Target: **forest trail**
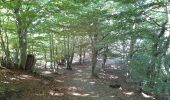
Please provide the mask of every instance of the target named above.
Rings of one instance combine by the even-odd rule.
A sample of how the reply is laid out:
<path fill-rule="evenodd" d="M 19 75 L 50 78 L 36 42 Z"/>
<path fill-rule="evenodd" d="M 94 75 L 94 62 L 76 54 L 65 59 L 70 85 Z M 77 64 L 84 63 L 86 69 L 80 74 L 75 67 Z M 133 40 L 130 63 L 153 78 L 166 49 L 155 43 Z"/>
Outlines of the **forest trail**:
<path fill-rule="evenodd" d="M 133 82 L 126 82 L 125 76 L 126 70 L 123 66 L 114 63 L 108 65 L 110 66 L 106 66 L 104 70 L 98 70 L 99 74 L 98 78 L 91 77 L 91 68 L 89 64 L 80 65 L 78 64 L 73 64 L 73 70 L 69 71 L 69 70 L 62 69 L 62 74 L 48 73 L 45 71 L 47 73 L 40 77 L 36 77 L 28 74 L 29 73 L 22 73 L 18 72 L 17 74 L 15 73 L 10 72 L 5 75 L 9 77 L 4 77 L 4 79 L 1 79 L 1 85 L 7 89 L 5 90 L 10 90 L 3 93 L 1 93 L 0 100 L 153 100 L 153 98 L 144 94 L 138 93 L 135 89 L 135 83 Z M 115 84 L 116 83 L 122 84 L 120 88 L 112 88 L 108 85 L 112 84 Z M 2 94 L 3 94 L 7 97 L 2 96 Z"/>

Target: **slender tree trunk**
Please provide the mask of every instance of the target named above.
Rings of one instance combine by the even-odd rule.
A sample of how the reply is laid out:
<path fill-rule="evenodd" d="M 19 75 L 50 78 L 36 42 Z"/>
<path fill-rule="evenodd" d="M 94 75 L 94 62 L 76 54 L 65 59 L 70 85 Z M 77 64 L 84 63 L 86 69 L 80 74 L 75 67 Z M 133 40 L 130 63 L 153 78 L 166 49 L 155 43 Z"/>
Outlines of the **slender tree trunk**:
<path fill-rule="evenodd" d="M 46 64 L 44 65 L 46 70 L 47 66 L 47 54 L 45 49 L 44 52 L 45 63 Z"/>
<path fill-rule="evenodd" d="M 130 45 L 129 56 L 128 60 L 129 62 L 132 58 L 134 54 L 134 49 L 135 47 L 134 46 L 136 42 L 136 38 L 132 36 L 131 37 Z"/>
<path fill-rule="evenodd" d="M 19 52 L 18 48 L 15 49 L 14 62 L 16 64 L 20 63 L 19 62 L 18 55 L 19 57 Z"/>
<path fill-rule="evenodd" d="M 86 52 L 85 46 L 83 49 L 83 64 L 85 62 Z"/>
<path fill-rule="evenodd" d="M 97 59 L 98 51 L 94 50 L 92 50 L 92 76 L 97 76 L 97 72 L 96 74 L 95 70 L 97 62 Z"/>
<path fill-rule="evenodd" d="M 59 68 L 58 63 L 59 62 L 61 61 L 58 61 L 58 57 L 56 58 L 55 59 L 55 65 L 57 69 L 56 68 L 57 72 L 59 72 Z M 55 52 L 55 56 L 58 56 L 58 47 L 56 45 Z"/>
<path fill-rule="evenodd" d="M 70 37 L 71 36 L 67 35 L 67 42 L 66 47 L 67 45 L 66 49 L 67 47 L 67 52 L 66 56 L 67 54 L 66 58 L 67 62 L 67 67 L 66 65 L 67 68 L 65 69 L 71 70 L 72 68 L 71 69 L 70 58 Z"/>
<path fill-rule="evenodd" d="M 55 44 L 54 46 L 55 43 L 54 38 L 54 34 L 52 34 L 52 57 L 53 61 L 52 59 L 53 65 L 53 71 L 56 72 L 56 65 L 55 52 Z"/>
<path fill-rule="evenodd" d="M 50 42 L 50 68 L 53 69 L 53 50 L 51 49 L 53 49 L 52 45 L 53 47 L 52 43 L 53 45 L 52 41 L 52 37 L 53 39 L 52 33 L 50 33 L 50 40 L 49 38 Z"/>
<path fill-rule="evenodd" d="M 108 45 L 104 48 L 103 58 L 102 65 L 103 70 L 104 68 L 106 63 L 108 50 Z"/>
<path fill-rule="evenodd" d="M 1 32 L 2 28 L 1 30 L 2 26 L 1 23 L 2 23 L 0 18 L 0 33 L 1 45 L 2 49 L 5 54 L 5 59 L 4 57 L 3 63 L 5 63 L 4 67 L 11 68 L 12 66 L 12 62 L 10 58 L 10 54 L 9 47 L 8 35 L 7 35 L 6 31 L 4 31 L 5 35 L 5 41 L 3 38 L 3 34 L 1 33 L 2 31 Z"/>
<path fill-rule="evenodd" d="M 82 64 L 82 49 L 83 49 L 80 45 L 79 50 L 79 64 Z"/>
<path fill-rule="evenodd" d="M 97 40 L 97 34 L 94 34 L 92 37 L 90 34 L 92 48 L 92 76 L 95 76 L 96 78 L 97 74 L 95 71 L 96 66 L 97 62 L 98 51 L 96 47 L 95 47 Z"/>
<path fill-rule="evenodd" d="M 122 42 L 122 62 L 125 63 L 126 63 L 126 43 L 124 39 Z"/>

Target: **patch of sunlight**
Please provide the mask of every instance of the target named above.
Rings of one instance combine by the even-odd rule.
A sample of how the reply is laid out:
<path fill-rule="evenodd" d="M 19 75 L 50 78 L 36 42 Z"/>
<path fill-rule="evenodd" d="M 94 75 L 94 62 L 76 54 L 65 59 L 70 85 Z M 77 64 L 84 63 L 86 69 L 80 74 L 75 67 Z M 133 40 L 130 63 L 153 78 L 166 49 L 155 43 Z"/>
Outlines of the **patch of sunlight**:
<path fill-rule="evenodd" d="M 134 92 L 123 92 L 123 94 L 130 96 L 134 95 Z"/>
<path fill-rule="evenodd" d="M 99 70 L 104 73 L 107 72 L 103 69 Z"/>
<path fill-rule="evenodd" d="M 46 75 L 47 74 L 51 74 L 53 72 L 48 71 L 44 71 L 41 73 Z"/>
<path fill-rule="evenodd" d="M 71 95 L 78 96 L 82 96 L 83 97 L 91 95 L 89 94 L 81 94 L 76 92 L 72 92 Z"/>
<path fill-rule="evenodd" d="M 87 80 L 82 78 L 74 78 L 73 80 L 84 82 L 87 82 Z"/>
<path fill-rule="evenodd" d="M 118 79 L 118 76 L 110 75 L 109 78 L 114 79 Z"/>
<path fill-rule="evenodd" d="M 2 83 L 6 84 L 10 83 L 6 81 L 1 81 Z"/>
<path fill-rule="evenodd" d="M 119 66 L 111 65 L 111 68 L 115 69 L 119 69 L 121 67 Z"/>
<path fill-rule="evenodd" d="M 55 80 L 56 82 L 63 83 L 65 81 L 59 80 Z"/>
<path fill-rule="evenodd" d="M 148 98 L 150 98 L 155 99 L 155 98 L 142 92 L 143 93 L 141 93 L 143 97 Z"/>
<path fill-rule="evenodd" d="M 74 86 L 73 87 L 69 87 L 68 90 L 73 91 L 75 91 L 79 89 L 80 88 L 78 88 Z"/>
<path fill-rule="evenodd" d="M 20 77 L 18 75 L 17 79 L 18 78 L 22 80 L 25 80 L 27 78 Z"/>
<path fill-rule="evenodd" d="M 97 60 L 102 61 L 102 59 L 97 58 Z"/>
<path fill-rule="evenodd" d="M 111 96 L 109 97 L 114 98 L 116 96 Z"/>
<path fill-rule="evenodd" d="M 19 79 L 13 77 L 9 79 L 12 80 L 10 81 L 17 80 L 18 82 Z"/>
<path fill-rule="evenodd" d="M 123 90 L 121 86 L 119 89 L 119 90 Z"/>
<path fill-rule="evenodd" d="M 98 73 L 101 75 L 107 75 L 104 73 Z"/>
<path fill-rule="evenodd" d="M 76 70 L 80 73 L 83 71 L 81 70 Z"/>
<path fill-rule="evenodd" d="M 32 77 L 33 76 L 25 75 L 19 75 L 21 76 L 17 76 L 17 78 L 23 80 L 27 79 L 31 79 Z"/>
<path fill-rule="evenodd" d="M 51 90 L 49 93 L 50 95 L 55 96 L 63 96 L 65 94 L 63 93 L 57 93 Z"/>
<path fill-rule="evenodd" d="M 26 75 L 20 75 L 21 77 L 26 78 L 32 78 L 32 76 Z"/>
<path fill-rule="evenodd" d="M 131 75 L 127 72 L 125 75 L 126 76 L 127 76 Z"/>
<path fill-rule="evenodd" d="M 93 85 L 97 82 L 88 82 L 92 85 Z"/>

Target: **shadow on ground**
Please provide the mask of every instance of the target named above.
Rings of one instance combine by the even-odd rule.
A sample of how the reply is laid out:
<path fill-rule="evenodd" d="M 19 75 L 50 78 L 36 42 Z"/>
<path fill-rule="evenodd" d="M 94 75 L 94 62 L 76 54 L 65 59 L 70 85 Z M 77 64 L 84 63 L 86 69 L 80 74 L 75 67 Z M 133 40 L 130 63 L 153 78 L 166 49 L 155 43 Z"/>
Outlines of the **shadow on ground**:
<path fill-rule="evenodd" d="M 69 71 L 62 68 L 60 70 L 60 74 L 56 74 L 49 71 L 42 71 L 42 75 L 38 76 L 35 76 L 30 74 L 26 72 L 16 71 L 15 72 L 3 70 L 0 71 L 0 77 L 1 75 L 0 84 L 0 100 L 153 100 L 154 98 L 145 94 L 136 92 L 135 87 L 136 87 L 135 82 L 127 82 L 125 76 L 126 72 L 126 68 L 119 64 L 114 64 L 114 63 L 105 67 L 104 70 L 99 70 L 98 75 L 100 76 L 97 78 L 91 77 L 91 69 L 89 64 L 82 65 L 74 64 L 73 66 L 73 70 Z M 121 84 L 121 86 L 116 88 L 112 88 L 108 85 L 113 84 L 117 84 L 117 83 Z"/>

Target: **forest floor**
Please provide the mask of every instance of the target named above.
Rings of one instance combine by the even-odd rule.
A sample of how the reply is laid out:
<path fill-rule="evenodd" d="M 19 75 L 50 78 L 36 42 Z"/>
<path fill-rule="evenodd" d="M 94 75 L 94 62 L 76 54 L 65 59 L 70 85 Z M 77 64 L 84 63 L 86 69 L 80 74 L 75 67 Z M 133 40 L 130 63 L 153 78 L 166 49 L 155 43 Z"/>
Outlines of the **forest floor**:
<path fill-rule="evenodd" d="M 128 82 L 125 75 L 126 73 L 126 68 L 122 65 L 114 63 L 115 64 L 110 64 L 103 69 L 105 70 L 98 70 L 98 78 L 92 77 L 91 76 L 91 68 L 89 63 L 87 64 L 80 65 L 75 63 L 74 65 L 73 63 L 73 70 L 69 71 L 64 68 L 60 69 L 60 74 L 52 73 L 49 71 L 45 70 L 41 72 L 43 74 L 36 76 L 38 75 L 33 75 L 27 72 L 19 71 L 14 71 L 6 70 L 4 69 L 0 70 L 0 100 L 151 100 L 155 99 L 151 96 L 145 95 L 147 94 L 137 92 L 136 89 L 137 83 L 135 82 L 130 81 Z M 121 84 L 121 87 L 115 87 L 113 88 L 108 85 L 112 85 L 110 84 Z"/>

